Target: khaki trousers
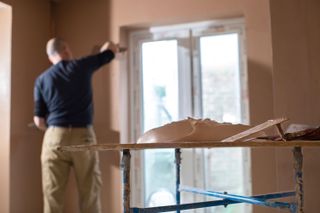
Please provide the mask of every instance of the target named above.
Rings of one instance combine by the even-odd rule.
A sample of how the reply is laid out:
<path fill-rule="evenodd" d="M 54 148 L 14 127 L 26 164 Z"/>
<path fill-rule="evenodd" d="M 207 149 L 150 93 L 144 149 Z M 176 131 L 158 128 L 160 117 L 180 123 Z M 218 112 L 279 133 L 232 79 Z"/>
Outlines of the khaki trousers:
<path fill-rule="evenodd" d="M 41 157 L 42 171 L 42 181 L 44 201 L 44 213 L 63 213 L 64 205 L 64 196 L 68 180 L 71 167 L 73 167 L 79 194 L 80 213 L 101 213 L 100 193 L 102 184 L 99 164 L 98 153 L 90 151 L 72 152 L 61 152 L 56 150 L 58 146 L 68 145 L 91 144 L 96 144 L 96 139 L 94 131 L 92 127 L 84 128 L 73 128 L 49 127 L 46 132 L 43 141 Z"/>

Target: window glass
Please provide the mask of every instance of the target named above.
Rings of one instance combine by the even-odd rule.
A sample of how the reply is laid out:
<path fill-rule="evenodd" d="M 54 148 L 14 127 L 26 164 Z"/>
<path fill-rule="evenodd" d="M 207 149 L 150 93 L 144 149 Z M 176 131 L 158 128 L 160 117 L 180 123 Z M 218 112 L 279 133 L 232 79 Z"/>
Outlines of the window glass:
<path fill-rule="evenodd" d="M 178 119 L 178 77 L 177 40 L 168 40 L 166 41 L 161 41 L 147 42 L 142 44 L 142 58 L 143 104 L 143 132 L 156 127 L 160 126 Z M 171 149 L 165 149 L 161 150 L 148 150 L 144 151 L 144 171 L 145 206 L 158 206 L 162 205 L 175 204 L 175 180 L 174 157 L 174 151 Z"/>
<path fill-rule="evenodd" d="M 239 53 L 238 34 L 234 33 L 230 34 L 226 34 L 202 37 L 200 39 L 201 70 L 202 96 L 202 107 L 203 117 L 212 119 L 221 122 L 241 123 L 240 92 L 239 65 Z"/>

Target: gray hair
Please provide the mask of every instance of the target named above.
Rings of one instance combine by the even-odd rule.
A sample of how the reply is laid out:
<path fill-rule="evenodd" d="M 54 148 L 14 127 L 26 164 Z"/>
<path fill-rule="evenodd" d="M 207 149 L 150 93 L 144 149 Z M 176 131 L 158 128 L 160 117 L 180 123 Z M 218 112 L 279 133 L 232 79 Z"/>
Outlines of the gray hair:
<path fill-rule="evenodd" d="M 66 47 L 66 43 L 63 39 L 59 38 L 54 38 L 50 39 L 47 43 L 46 50 L 48 56 L 53 56 L 53 55 L 61 53 Z"/>

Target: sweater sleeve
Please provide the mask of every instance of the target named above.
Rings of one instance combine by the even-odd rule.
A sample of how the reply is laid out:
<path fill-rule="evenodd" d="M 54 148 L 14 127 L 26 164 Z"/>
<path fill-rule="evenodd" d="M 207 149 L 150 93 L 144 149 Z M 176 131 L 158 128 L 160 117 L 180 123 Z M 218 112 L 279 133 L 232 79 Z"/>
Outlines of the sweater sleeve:
<path fill-rule="evenodd" d="M 78 61 L 78 66 L 79 64 L 82 70 L 87 70 L 94 71 L 98 69 L 102 66 L 108 63 L 113 59 L 114 59 L 115 55 L 111 50 L 106 50 L 102 52 L 97 54 L 88 56 L 80 59 Z"/>
<path fill-rule="evenodd" d="M 34 90 L 34 115 L 40 117 L 45 118 L 48 113 L 48 110 L 42 94 L 41 92 L 41 88 L 40 83 L 38 78 L 35 83 Z"/>

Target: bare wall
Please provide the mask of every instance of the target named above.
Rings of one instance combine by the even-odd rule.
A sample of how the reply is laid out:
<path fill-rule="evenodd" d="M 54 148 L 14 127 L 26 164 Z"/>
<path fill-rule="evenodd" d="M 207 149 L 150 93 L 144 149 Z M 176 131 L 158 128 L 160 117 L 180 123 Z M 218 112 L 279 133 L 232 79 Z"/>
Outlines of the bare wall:
<path fill-rule="evenodd" d="M 302 1 L 296 0 L 292 1 L 288 0 L 279 1 L 275 0 L 270 0 L 271 10 L 272 32 L 273 49 L 274 71 L 274 108 L 276 116 L 286 116 L 290 118 L 293 123 L 301 123 L 313 125 L 319 125 L 320 121 L 320 100 L 319 96 L 320 86 L 320 17 L 320 2 L 316 0 L 306 0 Z M 320 180 L 320 149 L 311 149 L 307 148 L 304 152 L 305 159 L 304 163 L 305 201 L 305 212 L 315 213 L 319 211 L 320 206 L 317 191 L 320 187 L 319 178 Z M 279 149 L 276 154 L 277 166 L 278 186 L 279 190 L 283 190 L 293 186 L 292 171 L 292 155 L 291 150 L 285 149 Z"/>

